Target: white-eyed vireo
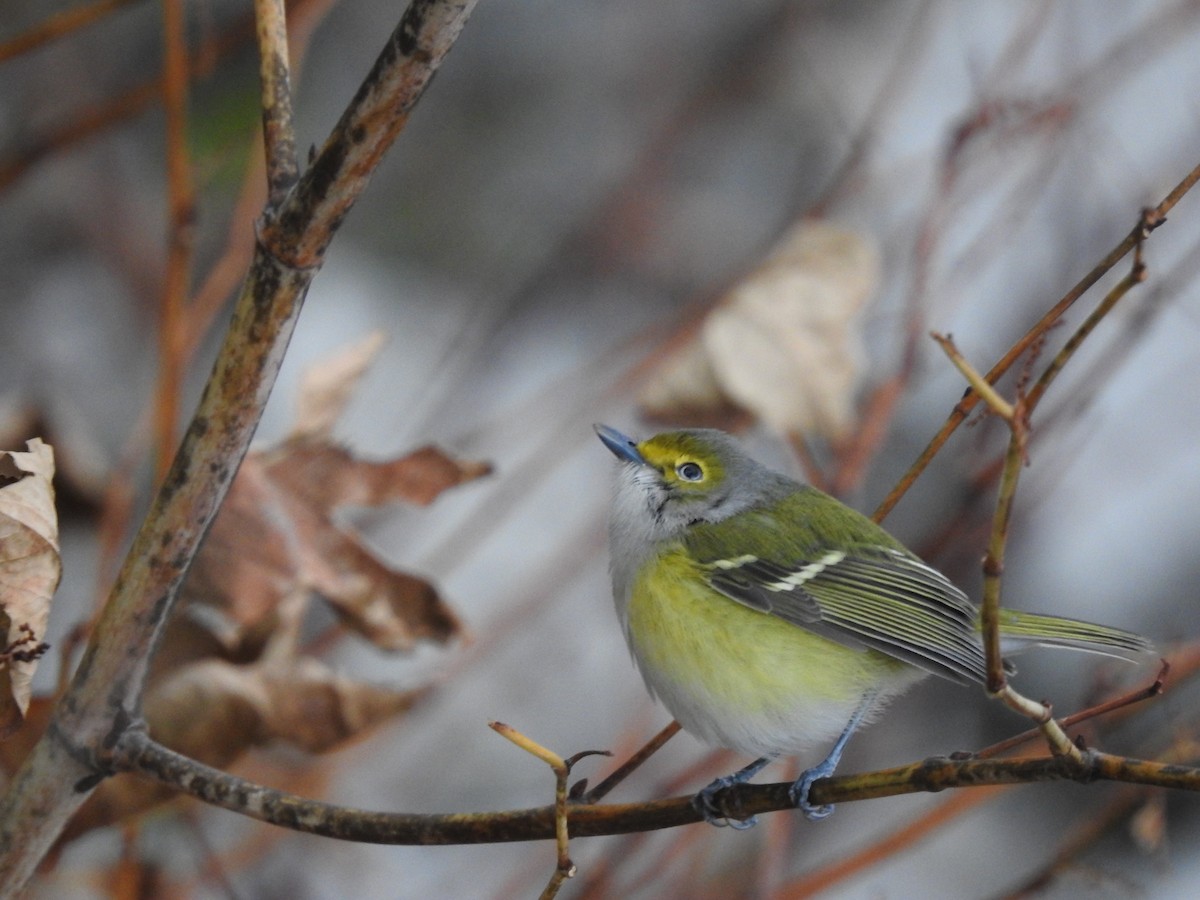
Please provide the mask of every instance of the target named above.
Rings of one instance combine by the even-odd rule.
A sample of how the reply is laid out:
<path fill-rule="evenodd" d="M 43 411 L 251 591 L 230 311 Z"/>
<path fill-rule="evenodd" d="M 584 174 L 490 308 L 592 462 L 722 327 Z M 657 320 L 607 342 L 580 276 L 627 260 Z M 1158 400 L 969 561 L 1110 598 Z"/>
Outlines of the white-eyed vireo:
<path fill-rule="evenodd" d="M 792 784 L 792 800 L 811 819 L 823 818 L 832 808 L 811 806 L 806 797 L 813 781 L 831 775 L 853 730 L 874 718 L 886 703 L 930 672 L 962 683 L 985 682 L 985 660 L 977 608 L 941 573 L 927 565 L 874 522 L 830 496 L 757 464 L 727 433 L 708 429 L 667 432 L 638 443 L 608 426 L 595 427 L 601 440 L 620 460 L 610 519 L 611 568 L 616 606 L 630 648 L 649 689 L 688 732 L 713 744 L 759 758 L 736 774 L 715 781 L 697 795 L 696 804 L 710 822 L 718 818 L 711 799 L 719 788 L 748 780 L 780 753 L 795 754 L 836 737 L 830 755 Z M 1126 631 L 1069 619 L 1002 610 L 1001 629 L 1005 653 L 1036 645 L 1066 647 L 1133 659 L 1153 650 L 1148 640 Z"/>

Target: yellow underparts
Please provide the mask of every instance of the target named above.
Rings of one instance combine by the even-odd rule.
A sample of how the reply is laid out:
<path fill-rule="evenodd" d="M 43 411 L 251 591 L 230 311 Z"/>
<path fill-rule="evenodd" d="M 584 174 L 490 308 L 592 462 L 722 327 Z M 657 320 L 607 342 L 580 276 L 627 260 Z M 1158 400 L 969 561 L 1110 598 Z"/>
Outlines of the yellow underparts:
<path fill-rule="evenodd" d="M 914 671 L 905 665 L 876 652 L 848 648 L 767 613 L 756 611 L 724 596 L 707 586 L 702 568 L 688 559 L 681 546 L 674 546 L 647 563 L 637 575 L 630 598 L 627 627 L 634 654 L 650 687 L 685 728 L 718 744 L 760 754 L 787 750 L 836 735 L 864 693 L 894 680 L 909 684 Z"/>

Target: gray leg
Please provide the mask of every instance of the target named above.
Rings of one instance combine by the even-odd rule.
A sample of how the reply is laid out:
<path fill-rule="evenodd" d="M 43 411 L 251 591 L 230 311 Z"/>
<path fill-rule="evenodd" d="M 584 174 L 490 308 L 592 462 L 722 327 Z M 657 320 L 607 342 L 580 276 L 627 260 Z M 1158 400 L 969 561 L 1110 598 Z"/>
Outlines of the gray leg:
<path fill-rule="evenodd" d="M 777 757 L 778 753 L 758 759 L 733 774 L 716 779 L 696 794 L 692 801 L 693 807 L 704 816 L 705 821 L 712 825 L 721 826 L 728 825 L 741 831 L 752 827 L 758 822 L 755 816 L 743 821 L 725 819 L 714 804 L 714 795 L 725 788 L 747 782 Z"/>
<path fill-rule="evenodd" d="M 834 809 L 832 805 L 816 807 L 808 802 L 808 795 L 813 783 L 819 779 L 831 776 L 835 771 L 849 739 L 873 705 L 875 698 L 875 691 L 866 693 L 828 755 L 819 765 L 805 770 L 789 789 L 789 795 L 796 807 L 800 809 L 809 820 L 816 821 L 831 815 Z"/>

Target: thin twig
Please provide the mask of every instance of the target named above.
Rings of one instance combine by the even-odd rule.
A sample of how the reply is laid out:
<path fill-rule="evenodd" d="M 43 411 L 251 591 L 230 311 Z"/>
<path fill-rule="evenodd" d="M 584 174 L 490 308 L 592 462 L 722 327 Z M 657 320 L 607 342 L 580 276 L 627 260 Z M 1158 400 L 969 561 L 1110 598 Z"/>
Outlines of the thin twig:
<path fill-rule="evenodd" d="M 557 855 L 556 869 L 541 896 L 541 900 L 552 900 L 564 882 L 576 874 L 576 867 L 569 857 L 569 834 L 567 812 L 568 791 L 567 782 L 570 772 L 570 764 L 556 754 L 505 723 L 494 721 L 489 723 L 489 727 L 522 749 L 548 764 L 554 773 L 556 780 L 554 814 Z"/>
<path fill-rule="evenodd" d="M 628 777 L 667 742 L 671 738 L 683 728 L 678 722 L 673 720 L 624 763 L 592 789 L 583 793 L 578 799 L 582 802 L 588 804 L 596 803 Z M 581 791 L 587 782 L 580 782 L 572 792 Z"/>
<path fill-rule="evenodd" d="M 1014 407 L 999 394 L 970 364 L 956 347 L 951 336 L 941 334 L 935 331 L 931 333 L 932 339 L 939 344 L 950 360 L 964 377 L 970 386 L 986 403 L 993 412 L 1004 420 L 1011 422 L 1014 416 Z"/>
<path fill-rule="evenodd" d="M 1133 263 L 1130 272 L 1109 291 L 1098 306 L 1087 317 L 1043 372 L 1027 395 L 1027 407 L 1032 410 L 1082 343 L 1125 295 L 1134 287 L 1144 282 L 1146 277 L 1146 269 L 1142 259 L 1142 242 L 1135 246 Z M 1143 229 L 1143 240 L 1149 237 L 1150 229 L 1147 224 Z"/>
<path fill-rule="evenodd" d="M 1136 226 L 1095 266 L 1026 332 L 985 375 L 986 382 L 993 384 L 1007 371 L 1044 332 L 1054 325 L 1075 302 L 1126 255 L 1144 242 L 1148 222 L 1151 230 L 1166 221 L 1166 216 L 1200 179 L 1200 165 L 1196 165 L 1150 213 L 1141 215 Z M 957 428 L 964 422 L 979 401 L 978 395 L 972 392 L 957 404 L 942 427 L 873 513 L 874 521 L 882 521 L 900 500 Z"/>
<path fill-rule="evenodd" d="M 1161 695 L 1164 689 L 1166 676 L 1170 669 L 1170 663 L 1164 659 L 1161 663 L 1160 669 L 1155 679 L 1150 685 L 1131 691 L 1058 719 L 1064 729 Z M 999 756 L 1032 740 L 1042 733 L 1040 729 L 1030 729 L 987 747 L 972 754 L 977 758 L 990 758 Z"/>
<path fill-rule="evenodd" d="M 283 0 L 255 0 L 256 30 L 259 47 L 261 94 L 264 146 L 268 177 L 268 202 L 271 207 L 278 207 L 297 180 L 298 174 L 293 119 L 289 55 L 285 5 Z"/>
<path fill-rule="evenodd" d="M 96 0 L 96 2 L 63 11 L 50 16 L 26 31 L 0 44 L 0 63 L 37 49 L 85 27 L 130 3 L 135 0 Z"/>
<path fill-rule="evenodd" d="M 158 325 L 159 369 L 156 387 L 155 413 L 156 481 L 164 477 L 175 454 L 183 370 L 183 337 L 186 300 L 189 292 L 191 267 L 195 230 L 195 194 L 187 132 L 189 87 L 189 69 L 184 0 L 163 0 L 163 31 L 164 53 L 163 96 L 165 116 L 168 210 L 168 246 Z"/>

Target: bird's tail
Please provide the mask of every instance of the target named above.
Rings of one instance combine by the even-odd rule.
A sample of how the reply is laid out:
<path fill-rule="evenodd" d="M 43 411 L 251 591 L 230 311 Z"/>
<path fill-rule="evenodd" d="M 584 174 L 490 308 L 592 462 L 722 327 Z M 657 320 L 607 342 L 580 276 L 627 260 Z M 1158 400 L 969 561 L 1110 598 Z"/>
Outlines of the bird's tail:
<path fill-rule="evenodd" d="M 1006 654 L 1015 653 L 1032 646 L 1047 646 L 1073 649 L 1111 656 L 1131 661 L 1141 661 L 1156 652 L 1152 641 L 1140 635 L 1120 629 L 1079 620 L 1006 609 L 1001 609 L 1000 622 L 1002 652 Z"/>

